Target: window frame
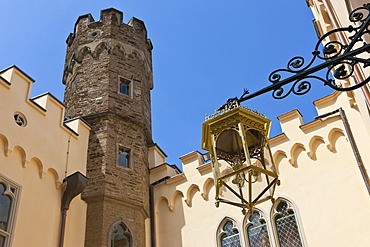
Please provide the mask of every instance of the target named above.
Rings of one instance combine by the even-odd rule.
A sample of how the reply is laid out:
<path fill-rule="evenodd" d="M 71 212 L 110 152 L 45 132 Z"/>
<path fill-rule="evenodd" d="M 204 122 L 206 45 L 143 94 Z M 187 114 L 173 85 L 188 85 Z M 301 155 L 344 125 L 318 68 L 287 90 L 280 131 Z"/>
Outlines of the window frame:
<path fill-rule="evenodd" d="M 12 242 L 14 235 L 14 230 L 16 221 L 17 211 L 18 213 L 19 200 L 21 192 L 21 186 L 17 183 L 0 173 L 0 183 L 2 183 L 5 185 L 6 189 L 4 192 L 4 194 L 10 197 L 11 197 L 12 201 L 10 209 L 9 217 L 8 222 L 7 231 L 0 229 L 0 236 L 4 236 L 5 238 L 5 247 L 9 247 L 12 246 Z M 14 192 L 10 190 L 14 188 Z"/>
<path fill-rule="evenodd" d="M 132 158 L 131 159 L 132 155 L 132 150 L 123 146 L 119 144 L 117 145 L 116 160 L 116 166 L 119 167 L 126 169 L 132 169 L 132 160 L 131 162 Z M 120 151 L 127 152 L 128 152 L 128 165 L 127 167 L 119 165 L 119 161 Z"/>
<path fill-rule="evenodd" d="M 239 235 L 239 239 L 240 247 L 244 247 L 245 245 L 244 243 L 241 229 L 237 223 L 237 221 L 230 217 L 224 217 L 218 225 L 216 233 L 216 239 L 217 247 L 222 247 L 221 242 L 221 238 L 225 232 L 223 229 L 226 224 L 226 223 L 231 222 L 233 223 L 233 229 L 235 229 L 238 231 Z"/>
<path fill-rule="evenodd" d="M 134 240 L 131 229 L 129 228 L 128 224 L 127 224 L 122 220 L 116 220 L 111 226 L 108 232 L 108 245 L 106 246 L 112 247 L 111 243 L 112 241 L 112 235 L 114 228 L 122 224 L 126 227 L 128 233 L 130 238 L 130 247 L 136 246 L 134 244 Z"/>
<path fill-rule="evenodd" d="M 265 221 L 267 231 L 270 247 L 273 247 L 275 237 L 273 233 L 272 231 L 271 233 L 271 223 L 266 215 L 263 211 L 257 208 L 254 208 L 254 212 L 252 213 L 256 212 L 260 215 L 259 219 Z M 245 245 L 248 247 L 253 247 L 251 246 L 250 245 L 248 227 L 254 224 L 250 221 L 250 217 L 251 215 L 249 211 L 248 213 L 245 217 L 243 227 L 243 231 L 245 238 Z"/>
<path fill-rule="evenodd" d="M 285 198 L 283 198 L 279 197 L 275 202 L 271 208 L 270 214 L 271 224 L 273 232 L 273 240 L 275 244 L 277 247 L 281 247 L 279 236 L 276 224 L 276 219 L 280 214 L 281 213 L 277 211 L 277 206 L 282 202 L 283 202 L 287 203 L 288 207 L 287 211 L 288 210 L 289 210 L 293 211 L 298 231 L 302 246 L 305 247 L 307 246 L 305 237 L 297 207 L 292 201 Z"/>
<path fill-rule="evenodd" d="M 118 93 L 121 95 L 125 95 L 127 97 L 133 98 L 133 80 L 123 76 L 118 76 Z M 122 80 L 123 80 L 127 81 L 129 86 L 128 90 L 128 94 L 122 93 L 121 90 L 121 84 Z"/>

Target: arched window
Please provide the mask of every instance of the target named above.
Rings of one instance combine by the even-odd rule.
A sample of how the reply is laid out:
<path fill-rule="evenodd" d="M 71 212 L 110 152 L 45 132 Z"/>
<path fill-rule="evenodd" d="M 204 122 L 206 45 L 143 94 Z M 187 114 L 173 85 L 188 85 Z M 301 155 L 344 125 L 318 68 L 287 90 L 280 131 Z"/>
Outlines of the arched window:
<path fill-rule="evenodd" d="M 270 241 L 268 232 L 266 222 L 261 216 L 261 215 L 258 211 L 254 211 L 254 213 L 247 218 L 246 228 L 247 232 L 249 246 L 252 247 L 270 247 Z"/>
<path fill-rule="evenodd" d="M 118 222 L 112 227 L 110 235 L 110 247 L 132 247 L 132 236 L 129 229 L 128 228 L 123 222 Z"/>
<path fill-rule="evenodd" d="M 284 200 L 278 200 L 274 208 L 273 220 L 275 224 L 276 234 L 277 232 L 278 242 L 280 247 L 301 247 L 303 246 L 294 210 L 292 206 L 288 201 Z"/>
<path fill-rule="evenodd" d="M 230 219 L 226 219 L 221 222 L 218 232 L 218 246 L 221 247 L 239 247 L 241 246 L 240 241 L 240 237 L 239 232 L 235 224 L 235 222 Z"/>
<path fill-rule="evenodd" d="M 0 246 L 11 246 L 12 231 L 14 227 L 15 210 L 19 195 L 20 186 L 11 181 L 0 174 Z"/>

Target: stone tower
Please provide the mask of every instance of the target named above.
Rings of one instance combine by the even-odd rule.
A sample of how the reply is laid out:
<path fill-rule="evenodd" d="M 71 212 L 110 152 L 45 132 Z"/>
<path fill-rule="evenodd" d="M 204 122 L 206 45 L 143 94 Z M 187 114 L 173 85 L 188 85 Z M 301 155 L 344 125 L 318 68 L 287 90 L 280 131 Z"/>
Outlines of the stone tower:
<path fill-rule="evenodd" d="M 127 225 L 127 235 L 131 235 L 133 246 L 145 246 L 145 221 L 149 216 L 149 180 L 147 146 L 152 144 L 151 121 L 150 91 L 153 87 L 152 72 L 151 42 L 147 38 L 147 33 L 144 23 L 140 20 L 133 18 L 126 24 L 122 23 L 123 13 L 114 9 L 101 10 L 101 16 L 99 21 L 95 21 L 90 14 L 80 16 L 75 24 L 74 32 L 70 34 L 67 40 L 67 49 L 63 82 L 66 86 L 64 101 L 67 118 L 82 117 L 91 125 L 92 129 L 90 135 L 87 166 L 87 175 L 90 183 L 81 197 L 88 203 L 85 246 L 90 247 L 103 247 L 110 246 L 109 240 L 116 223 Z"/>

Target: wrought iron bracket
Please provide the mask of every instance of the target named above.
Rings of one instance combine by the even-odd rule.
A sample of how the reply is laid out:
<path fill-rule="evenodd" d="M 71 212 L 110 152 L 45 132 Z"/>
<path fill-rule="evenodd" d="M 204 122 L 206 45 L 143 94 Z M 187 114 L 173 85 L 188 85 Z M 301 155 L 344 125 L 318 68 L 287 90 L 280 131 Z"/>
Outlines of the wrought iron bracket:
<path fill-rule="evenodd" d="M 308 93 L 312 88 L 311 82 L 316 80 L 333 89 L 339 91 L 350 91 L 362 87 L 370 81 L 370 76 L 355 85 L 344 88 L 340 81 L 348 78 L 354 74 L 355 67 L 362 65 L 363 68 L 370 66 L 370 45 L 365 41 L 365 36 L 370 39 L 370 32 L 369 28 L 370 22 L 370 2 L 352 11 L 349 16 L 349 20 L 355 25 L 332 30 L 323 35 L 316 44 L 311 61 L 306 64 L 303 57 L 299 56 L 293 57 L 287 64 L 286 68 L 278 69 L 274 71 L 270 74 L 268 79 L 272 84 L 258 91 L 251 94 L 245 89 L 241 97 L 229 99 L 225 105 L 231 104 L 231 101 L 240 103 L 255 97 L 271 91 L 274 99 L 283 99 L 292 93 L 296 95 L 302 95 Z M 336 40 L 332 40 L 321 46 L 324 40 L 330 39 L 329 35 L 338 35 L 343 32 L 349 39 L 349 44 L 344 44 Z M 325 77 L 321 77 L 314 74 L 323 70 L 327 69 Z M 284 86 L 293 82 L 290 88 Z M 283 78 L 283 76 L 287 74 L 291 76 Z M 321 63 L 315 66 L 319 60 Z"/>

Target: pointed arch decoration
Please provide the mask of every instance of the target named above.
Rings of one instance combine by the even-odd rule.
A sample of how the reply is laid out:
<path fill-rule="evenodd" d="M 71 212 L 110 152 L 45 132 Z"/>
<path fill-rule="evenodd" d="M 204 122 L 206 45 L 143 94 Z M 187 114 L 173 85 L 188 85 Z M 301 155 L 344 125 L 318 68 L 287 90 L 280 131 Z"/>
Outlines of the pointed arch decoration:
<path fill-rule="evenodd" d="M 55 180 L 56 187 L 59 188 L 62 184 L 59 179 L 60 179 L 58 172 L 53 168 L 49 168 L 47 171 L 47 174 L 51 174 L 52 176 Z"/>
<path fill-rule="evenodd" d="M 159 211 L 160 204 L 163 202 L 167 204 L 165 205 L 170 208 L 169 202 L 167 198 L 163 196 L 162 196 L 160 197 L 159 197 L 155 203 L 155 211 L 158 215 Z"/>
<path fill-rule="evenodd" d="M 39 177 L 42 178 L 43 178 L 44 173 L 43 175 L 44 168 L 42 162 L 36 157 L 32 157 L 30 161 L 30 164 L 34 164 L 38 169 L 39 173 Z"/>
<path fill-rule="evenodd" d="M 316 160 L 317 159 L 316 154 L 318 148 L 320 144 L 325 144 L 325 143 L 324 139 L 320 136 L 315 135 L 310 139 L 309 146 L 309 152 L 307 154 L 312 160 Z"/>
<path fill-rule="evenodd" d="M 85 46 L 81 48 L 75 56 L 74 60 L 78 63 L 82 63 L 83 58 L 88 54 L 92 54 L 91 53 L 90 47 L 86 46 Z"/>
<path fill-rule="evenodd" d="M 4 135 L 0 134 L 0 142 L 3 144 L 0 146 L 3 150 L 4 157 L 5 156 L 7 156 L 9 151 L 9 142 L 8 140 Z"/>
<path fill-rule="evenodd" d="M 120 44 L 115 44 L 112 50 L 112 54 L 118 55 L 118 56 L 122 58 L 124 57 L 126 53 L 124 47 Z"/>
<path fill-rule="evenodd" d="M 328 137 L 329 145 L 328 143 L 327 147 L 331 152 L 335 153 L 336 151 L 335 145 L 340 136 L 345 136 L 345 135 L 342 129 L 336 128 L 334 128 L 329 132 Z"/>
<path fill-rule="evenodd" d="M 207 201 L 210 198 L 208 198 L 210 190 L 213 188 L 214 184 L 214 179 L 212 178 L 207 178 L 203 185 L 203 192 L 201 194 L 203 198 L 203 199 Z"/>
<path fill-rule="evenodd" d="M 18 145 L 14 147 L 9 154 L 9 155 L 13 155 L 17 153 L 19 154 L 21 161 L 22 167 L 25 168 L 26 166 L 26 153 L 24 149 L 20 146 L 18 146 Z"/>
<path fill-rule="evenodd" d="M 298 159 L 299 154 L 301 153 L 300 150 L 305 151 L 307 151 L 306 150 L 303 144 L 299 143 L 295 143 L 292 147 L 290 151 L 291 159 L 289 159 L 289 163 L 294 167 L 298 167 L 297 161 Z"/>
<path fill-rule="evenodd" d="M 280 164 L 283 159 L 288 157 L 286 153 L 287 152 L 285 152 L 281 150 L 277 150 L 273 155 L 273 158 L 275 166 L 276 169 L 278 174 L 279 174 L 279 170 Z"/>
<path fill-rule="evenodd" d="M 176 190 L 173 194 L 170 201 L 169 209 L 172 211 L 174 211 L 175 207 L 175 203 L 178 196 L 179 197 L 183 198 L 184 196 L 182 192 L 178 190 Z"/>
<path fill-rule="evenodd" d="M 109 247 L 133 247 L 133 240 L 131 232 L 127 225 L 122 221 L 121 220 L 116 222 L 111 226 L 109 233 Z"/>
<path fill-rule="evenodd" d="M 194 196 L 197 191 L 200 191 L 199 186 L 195 184 L 192 184 L 188 189 L 186 195 L 187 197 L 185 201 L 188 206 L 191 207 L 192 205 L 192 200 Z"/>
<path fill-rule="evenodd" d="M 225 217 L 221 222 L 218 227 L 216 235 L 217 243 L 217 247 L 239 247 L 241 246 L 240 237 L 240 232 L 237 226 L 236 221 L 228 217 Z"/>
<path fill-rule="evenodd" d="M 102 42 L 98 44 L 95 49 L 93 53 L 93 57 L 95 58 L 99 58 L 100 54 L 105 50 L 107 50 L 108 54 L 110 52 L 110 48 L 107 43 L 103 42 Z"/>

